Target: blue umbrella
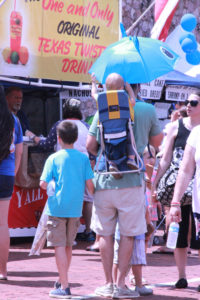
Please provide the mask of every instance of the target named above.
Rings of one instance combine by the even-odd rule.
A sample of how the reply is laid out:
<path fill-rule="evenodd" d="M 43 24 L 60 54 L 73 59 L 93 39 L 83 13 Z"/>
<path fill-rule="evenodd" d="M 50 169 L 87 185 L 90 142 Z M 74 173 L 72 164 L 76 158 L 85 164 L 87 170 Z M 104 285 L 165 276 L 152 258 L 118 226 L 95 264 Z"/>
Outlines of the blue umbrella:
<path fill-rule="evenodd" d="M 132 83 L 144 83 L 149 82 L 173 70 L 174 69 L 174 65 L 179 56 L 174 52 L 164 43 L 158 40 L 149 38 L 141 37 L 137 37 L 125 37 L 117 42 L 112 44 L 105 49 L 100 56 L 92 66 L 89 71 L 90 74 L 94 73 L 97 79 L 100 83 L 104 84 L 106 79 L 108 75 L 112 73 L 116 73 L 120 74 L 123 78 L 125 82 Z"/>

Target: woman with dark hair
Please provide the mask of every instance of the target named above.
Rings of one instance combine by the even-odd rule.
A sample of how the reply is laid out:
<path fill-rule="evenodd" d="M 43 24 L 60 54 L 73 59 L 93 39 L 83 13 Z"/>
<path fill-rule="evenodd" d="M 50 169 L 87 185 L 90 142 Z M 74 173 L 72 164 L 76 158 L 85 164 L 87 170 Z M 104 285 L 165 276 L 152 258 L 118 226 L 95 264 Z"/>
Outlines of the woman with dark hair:
<path fill-rule="evenodd" d="M 18 119 L 9 111 L 5 97 L 2 87 L 0 87 L 0 131 L 1 142 L 0 147 L 0 280 L 7 280 L 7 265 L 10 239 L 9 238 L 8 219 L 9 201 L 12 195 L 14 184 L 14 177 L 19 167 L 22 151 L 22 140 L 23 142 L 22 130 Z"/>
<path fill-rule="evenodd" d="M 80 100 L 71 98 L 73 99 L 67 99 L 63 105 L 63 120 L 76 120 L 83 129 L 88 128 L 87 124 L 81 121 L 82 119 L 82 114 L 80 110 Z M 58 125 L 61 121 L 59 120 L 52 126 L 46 139 L 44 140 L 39 137 L 35 136 L 31 133 L 29 136 L 40 149 L 49 152 L 53 151 L 52 152 L 57 150 L 57 134 L 56 129 Z M 84 145 L 85 150 L 83 151 L 79 149 L 78 148 L 79 151 L 87 153 Z M 79 132 L 79 140 L 81 135 L 82 132 Z M 85 126 L 83 128 L 81 124 Z M 86 141 L 86 139 L 84 143 L 85 145 Z M 77 141 L 75 144 L 76 149 L 76 145 Z M 79 130 L 80 131 L 80 127 Z"/>

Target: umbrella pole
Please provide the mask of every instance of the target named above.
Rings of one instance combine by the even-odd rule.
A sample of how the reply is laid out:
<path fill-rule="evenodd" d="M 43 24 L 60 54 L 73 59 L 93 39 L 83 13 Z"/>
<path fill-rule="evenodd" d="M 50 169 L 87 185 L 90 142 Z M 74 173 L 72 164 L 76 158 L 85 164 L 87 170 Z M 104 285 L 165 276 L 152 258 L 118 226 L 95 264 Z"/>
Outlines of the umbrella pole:
<path fill-rule="evenodd" d="M 131 31 L 139 22 L 144 16 L 145 14 L 146 16 L 146 14 L 155 4 L 156 0 L 153 0 L 153 1 L 150 5 L 142 14 L 130 27 L 126 30 L 126 34 L 129 35 Z"/>

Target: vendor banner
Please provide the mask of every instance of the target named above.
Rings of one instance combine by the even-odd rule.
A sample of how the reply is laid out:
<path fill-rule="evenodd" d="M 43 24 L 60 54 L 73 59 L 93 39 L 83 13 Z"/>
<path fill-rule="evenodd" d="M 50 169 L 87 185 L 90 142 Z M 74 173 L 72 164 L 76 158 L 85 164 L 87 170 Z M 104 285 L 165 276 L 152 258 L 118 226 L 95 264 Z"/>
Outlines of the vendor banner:
<path fill-rule="evenodd" d="M 119 36 L 119 0 L 70 0 L 66 1 L 56 0 L 7 0 L 1 1 L 0 8 L 0 52 L 1 57 L 0 62 L 0 75 L 48 79 L 52 79 L 62 81 L 89 82 L 90 78 L 88 74 L 88 71 L 96 59 L 108 45 L 118 40 Z"/>
<path fill-rule="evenodd" d="M 14 185 L 14 189 L 10 203 L 9 209 L 8 222 L 9 228 L 16 228 L 37 227 L 40 218 L 47 199 L 47 196 L 46 191 L 39 188 L 35 189 L 26 189 L 15 186 Z"/>
<path fill-rule="evenodd" d="M 190 94 L 196 91 L 196 88 L 187 86 L 170 85 L 166 87 L 166 94 L 165 98 L 166 100 L 177 101 L 183 101 L 187 100 Z"/>
<path fill-rule="evenodd" d="M 162 91 L 166 80 L 160 79 L 159 78 L 154 80 L 149 83 L 142 84 L 140 85 L 140 89 L 141 97 L 147 99 L 152 99 L 157 100 L 161 98 Z"/>

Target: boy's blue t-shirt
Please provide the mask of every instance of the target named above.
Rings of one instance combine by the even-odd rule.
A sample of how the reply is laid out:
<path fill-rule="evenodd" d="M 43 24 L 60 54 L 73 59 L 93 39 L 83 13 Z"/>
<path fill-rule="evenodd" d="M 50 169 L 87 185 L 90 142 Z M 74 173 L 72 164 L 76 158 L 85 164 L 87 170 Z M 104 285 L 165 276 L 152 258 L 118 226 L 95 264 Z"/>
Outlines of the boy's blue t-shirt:
<path fill-rule="evenodd" d="M 18 118 L 13 114 L 14 122 L 13 141 L 11 146 L 10 147 L 11 151 L 7 158 L 2 161 L 0 165 L 0 175 L 15 176 L 15 145 L 18 144 L 23 143 L 23 138 L 22 129 Z"/>
<path fill-rule="evenodd" d="M 53 178 L 55 182 L 55 192 L 54 196 L 50 196 L 48 199 L 47 209 L 46 213 L 51 216 L 60 217 L 80 217 L 82 213 L 83 196 L 84 194 L 86 180 L 93 178 L 93 174 L 88 157 L 84 154 L 74 149 L 63 149 L 51 155 L 50 155 L 45 164 L 43 172 L 40 179 L 41 180 L 49 183 Z"/>

